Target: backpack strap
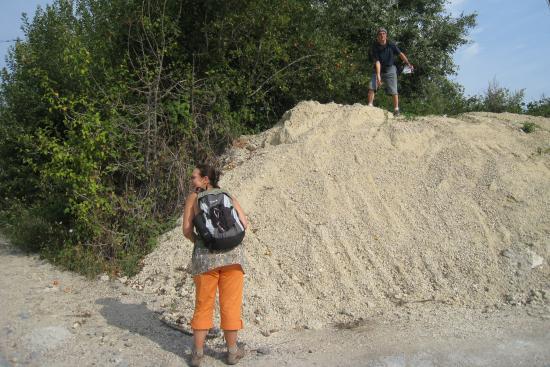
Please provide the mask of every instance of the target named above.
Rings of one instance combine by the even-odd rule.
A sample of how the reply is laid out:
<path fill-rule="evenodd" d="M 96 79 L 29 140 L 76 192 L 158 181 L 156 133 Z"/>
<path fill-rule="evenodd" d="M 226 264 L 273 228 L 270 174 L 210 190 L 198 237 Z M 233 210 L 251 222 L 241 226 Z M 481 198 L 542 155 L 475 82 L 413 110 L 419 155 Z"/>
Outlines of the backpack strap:
<path fill-rule="evenodd" d="M 232 198 L 231 194 L 226 190 L 221 188 L 212 188 L 214 189 L 206 190 L 205 190 L 199 193 L 197 199 L 199 200 L 203 197 L 210 194 L 215 194 L 224 193 L 230 197 L 228 198 Z"/>

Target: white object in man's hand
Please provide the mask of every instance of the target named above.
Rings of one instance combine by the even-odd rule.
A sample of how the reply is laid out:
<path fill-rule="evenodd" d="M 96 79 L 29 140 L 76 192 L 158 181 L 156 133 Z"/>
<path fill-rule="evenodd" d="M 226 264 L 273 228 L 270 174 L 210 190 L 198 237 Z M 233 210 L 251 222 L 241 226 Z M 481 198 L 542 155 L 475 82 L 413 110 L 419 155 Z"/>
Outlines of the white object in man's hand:
<path fill-rule="evenodd" d="M 414 69 L 413 65 L 408 65 L 404 66 L 402 73 L 405 74 L 409 74 L 413 73 Z"/>

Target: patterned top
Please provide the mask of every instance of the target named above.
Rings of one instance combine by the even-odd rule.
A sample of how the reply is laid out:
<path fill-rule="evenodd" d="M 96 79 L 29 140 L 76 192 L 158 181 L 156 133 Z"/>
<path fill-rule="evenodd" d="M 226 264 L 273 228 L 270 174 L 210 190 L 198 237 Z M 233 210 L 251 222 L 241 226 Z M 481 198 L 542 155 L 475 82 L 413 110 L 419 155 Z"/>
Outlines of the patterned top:
<path fill-rule="evenodd" d="M 190 267 L 192 275 L 195 275 L 203 273 L 218 267 L 235 264 L 240 264 L 244 273 L 246 267 L 247 267 L 243 243 L 240 244 L 234 248 L 226 251 L 211 251 L 204 245 L 204 241 L 199 236 L 195 234 L 196 239 L 193 250 Z M 211 189 L 207 191 L 217 192 L 218 190 L 221 192 L 226 192 L 225 190 L 217 189 Z"/>

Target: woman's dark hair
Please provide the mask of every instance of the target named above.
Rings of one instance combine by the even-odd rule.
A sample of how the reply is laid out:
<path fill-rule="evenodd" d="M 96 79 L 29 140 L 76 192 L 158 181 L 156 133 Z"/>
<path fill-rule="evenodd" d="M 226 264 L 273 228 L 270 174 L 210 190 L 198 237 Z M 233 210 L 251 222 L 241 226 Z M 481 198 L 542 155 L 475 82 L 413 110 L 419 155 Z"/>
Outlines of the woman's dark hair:
<path fill-rule="evenodd" d="M 200 175 L 203 177 L 208 176 L 209 180 L 213 187 L 218 188 L 219 188 L 218 182 L 220 177 L 220 174 L 218 170 L 211 166 L 206 164 L 199 164 L 195 167 L 200 170 Z"/>

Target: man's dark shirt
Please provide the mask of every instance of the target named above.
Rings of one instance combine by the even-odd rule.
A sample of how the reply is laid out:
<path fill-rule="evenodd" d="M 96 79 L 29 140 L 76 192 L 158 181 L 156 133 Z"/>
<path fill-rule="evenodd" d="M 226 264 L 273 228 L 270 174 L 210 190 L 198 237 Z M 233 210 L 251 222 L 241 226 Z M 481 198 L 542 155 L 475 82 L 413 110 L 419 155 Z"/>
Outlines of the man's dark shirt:
<path fill-rule="evenodd" d="M 395 56 L 399 55 L 401 52 L 397 46 L 393 42 L 388 42 L 387 41 L 385 45 L 381 45 L 377 42 L 375 42 L 372 47 L 371 54 L 374 63 L 379 60 L 381 64 L 381 71 L 384 72 L 386 68 L 395 64 Z"/>

